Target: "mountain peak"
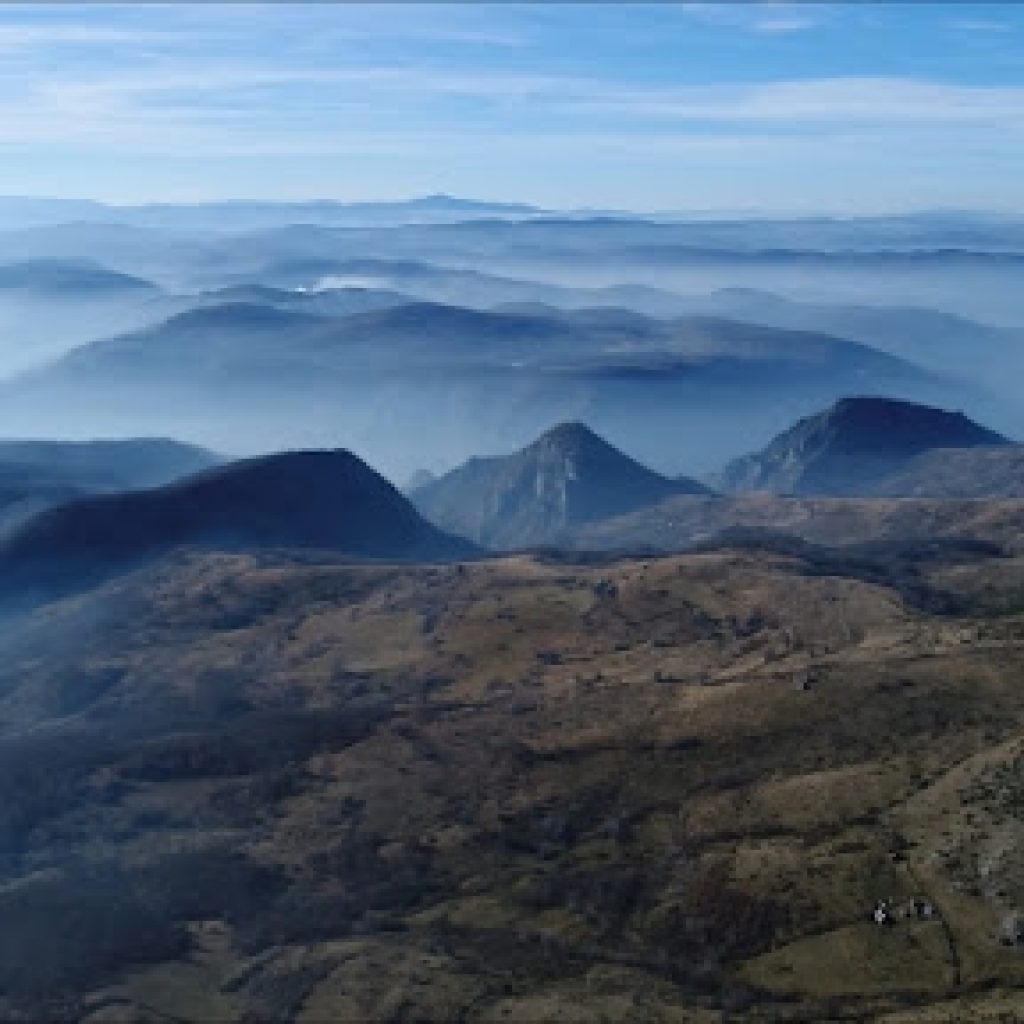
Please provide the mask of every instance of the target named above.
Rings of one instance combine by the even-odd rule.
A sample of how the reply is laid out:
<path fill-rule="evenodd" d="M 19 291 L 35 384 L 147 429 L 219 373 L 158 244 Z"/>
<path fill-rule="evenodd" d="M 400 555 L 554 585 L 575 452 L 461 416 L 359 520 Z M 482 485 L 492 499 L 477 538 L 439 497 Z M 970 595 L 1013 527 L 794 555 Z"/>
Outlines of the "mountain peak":
<path fill-rule="evenodd" d="M 411 208 L 427 208 L 439 210 L 464 211 L 485 211 L 526 213 L 537 212 L 537 208 L 524 203 L 477 200 L 460 197 L 445 193 L 434 193 L 408 200 L 404 205 Z"/>
<path fill-rule="evenodd" d="M 582 422 L 572 421 L 555 425 L 527 447 L 506 457 L 473 460 L 417 490 L 413 498 L 422 513 L 442 528 L 495 548 L 513 548 L 554 542 L 578 524 L 620 515 L 673 495 L 706 493 L 705 487 L 689 479 L 670 480 L 641 465 L 603 439 Z"/>
<path fill-rule="evenodd" d="M 952 412 L 923 404 L 880 396 L 848 396 L 839 399 L 824 413 L 834 421 L 873 427 L 882 423 L 899 424 L 921 424 L 936 428 L 942 425 L 950 425 L 955 421 L 968 424 L 972 422 L 960 411 Z"/>
<path fill-rule="evenodd" d="M 554 426 L 543 434 L 529 447 L 534 448 L 538 446 L 549 445 L 569 450 L 576 450 L 588 448 L 613 448 L 607 442 L 581 421 L 565 421 Z"/>
<path fill-rule="evenodd" d="M 1007 445 L 1008 439 L 970 420 L 961 412 L 953 412 L 902 400 L 871 396 L 857 396 L 840 399 L 828 409 L 804 418 L 773 439 L 763 450 L 732 462 L 723 473 L 723 486 L 734 491 L 763 490 L 801 494 L 852 495 L 869 492 L 881 479 L 901 469 L 921 453 L 936 449 Z"/>
<path fill-rule="evenodd" d="M 440 192 L 423 195 L 408 201 L 412 204 L 429 204 L 433 205 L 448 204 L 462 204 L 467 202 L 447 193 Z"/>

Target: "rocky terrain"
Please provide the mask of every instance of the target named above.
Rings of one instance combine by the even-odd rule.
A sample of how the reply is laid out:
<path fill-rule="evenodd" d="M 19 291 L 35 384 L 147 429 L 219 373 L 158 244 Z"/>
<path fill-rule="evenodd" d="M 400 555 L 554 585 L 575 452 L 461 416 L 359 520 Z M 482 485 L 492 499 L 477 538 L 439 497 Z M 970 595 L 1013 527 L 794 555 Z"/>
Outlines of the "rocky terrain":
<path fill-rule="evenodd" d="M 13 622 L 0 640 L 0 915 L 0 1006 L 6 1020 L 439 1020 L 942 1021 L 1018 1019 L 1024 968 L 1015 916 L 1024 905 L 1024 872 L 1018 857 L 1024 561 L 993 546 L 948 543 L 835 556 L 759 544 L 653 559 L 507 558 L 437 565 L 347 564 L 324 555 L 184 553 Z M 872 921 L 883 900 L 888 923 Z"/>
<path fill-rule="evenodd" d="M 937 498 L 1007 498 L 1024 496 L 1024 445 L 1000 445 L 995 447 L 957 448 L 943 448 L 927 451 L 913 458 L 900 470 L 875 485 L 873 492 L 877 495 L 925 496 Z"/>
<path fill-rule="evenodd" d="M 842 547 L 866 543 L 924 541 L 943 537 L 989 541 L 1017 550 L 1022 545 L 1023 500 L 906 498 L 884 499 L 783 496 L 761 493 L 733 496 L 680 496 L 619 516 L 580 526 L 565 538 L 567 545 L 583 550 L 654 551 L 680 551 L 740 532 L 787 536 L 820 545 Z"/>

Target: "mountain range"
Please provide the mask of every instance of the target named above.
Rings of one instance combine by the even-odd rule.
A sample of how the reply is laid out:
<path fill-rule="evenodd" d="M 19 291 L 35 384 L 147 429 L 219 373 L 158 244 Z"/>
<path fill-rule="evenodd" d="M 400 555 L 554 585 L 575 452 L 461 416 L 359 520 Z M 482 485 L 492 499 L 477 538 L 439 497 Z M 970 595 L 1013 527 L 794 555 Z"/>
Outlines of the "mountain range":
<path fill-rule="evenodd" d="M 509 457 L 478 459 L 413 490 L 412 503 L 349 451 L 295 451 L 224 463 L 155 488 L 78 497 L 38 513 L 0 539 L 0 1016 L 11 1020 L 386 1019 L 452 1019 L 488 1007 L 495 1019 L 598 1018 L 630 1005 L 637 1019 L 711 1019 L 756 1001 L 763 1020 L 874 1019 L 878 1012 L 931 1007 L 907 977 L 949 1007 L 952 948 L 981 949 L 990 960 L 965 959 L 970 1017 L 986 977 L 1017 978 L 1019 951 L 999 946 L 996 925 L 1024 891 L 1024 872 L 1005 851 L 1023 709 L 1019 684 L 1024 500 L 716 495 L 699 483 L 653 473 L 578 422 L 563 422 Z M 935 457 L 969 477 L 979 457 L 1020 451 L 962 416 L 891 400 L 851 398 L 786 433 L 807 487 L 847 475 L 865 489 L 896 461 L 904 474 Z M 133 467 L 110 446 L 0 445 L 0 456 L 73 469 L 96 486 Z M 870 920 L 881 898 L 902 909 L 889 930 Z M 495 548 L 545 547 L 502 557 L 452 533 Z"/>
<path fill-rule="evenodd" d="M 711 317 L 687 317 L 660 321 L 629 310 L 610 308 L 563 311 L 536 305 L 507 306 L 490 311 L 426 302 L 397 302 L 390 292 L 344 291 L 294 295 L 287 305 L 273 294 L 229 291 L 139 333 L 83 345 L 46 373 L 90 368 L 113 377 L 122 371 L 121 361 L 131 358 L 145 373 L 147 358 L 162 365 L 172 349 L 177 352 L 184 342 L 196 347 L 181 353 L 193 365 L 198 356 L 211 366 L 220 361 L 240 365 L 251 351 L 299 360 L 402 362 L 410 358 L 439 364 L 458 359 L 461 365 L 523 363 L 539 366 L 651 364 L 657 360 L 686 360 L 693 364 L 717 358 L 829 365 L 835 373 L 888 374 L 923 380 L 927 377 L 910 364 L 862 344 L 809 331 L 791 331 Z M 328 315 L 332 300 L 345 313 Z M 319 301 L 322 312 L 314 313 L 309 307 Z M 344 307 L 350 302 L 364 307 L 353 311 Z"/>
<path fill-rule="evenodd" d="M 635 461 L 579 421 L 559 424 L 513 455 L 473 459 L 443 475 L 420 474 L 407 499 L 348 451 L 290 452 L 215 465 L 212 453 L 160 439 L 75 444 L 37 441 L 0 443 L 0 564 L 9 587 L 49 588 L 92 579 L 147 561 L 181 545 L 202 544 L 231 548 L 290 547 L 323 548 L 361 557 L 404 558 L 466 556 L 478 546 L 498 550 L 546 546 L 681 549 L 737 527 L 778 530 L 839 545 L 848 537 L 903 537 L 958 532 L 1005 538 L 1002 513 L 982 526 L 988 511 L 969 503 L 1024 497 L 1024 458 L 1021 447 L 958 414 L 890 399 L 850 398 L 795 424 L 761 451 L 731 463 L 717 479 L 724 491 L 857 499 L 846 504 L 737 499 L 717 495 L 692 477 L 666 477 Z M 916 500 L 904 507 L 889 498 Z"/>
<path fill-rule="evenodd" d="M 1024 1019 L 1024 858 L 1020 857 L 1024 723 L 1024 444 L 1018 381 L 1024 366 L 1024 218 L 939 212 L 897 217 L 718 218 L 550 210 L 436 195 L 404 203 L 262 202 L 123 205 L 0 199 L 0 439 L 0 463 L 0 1021 L 110 1024 L 114 1021 L 650 1021 L 654 1024 L 1006 1021 Z"/>
<path fill-rule="evenodd" d="M 917 400 L 943 401 L 962 388 L 896 357 L 845 339 L 705 317 L 658 319 L 615 307 L 569 311 L 521 304 L 492 311 L 398 299 L 392 292 L 339 290 L 283 294 L 250 288 L 200 297 L 197 305 L 151 326 L 77 347 L 49 364 L 1 383 L 0 427 L 22 433 L 44 403 L 55 409 L 74 408 L 77 428 L 110 435 L 131 428 L 148 433 L 175 433 L 185 423 L 192 439 L 244 454 L 284 445 L 317 446 L 341 436 L 392 477 L 401 479 L 433 459 L 455 464 L 474 454 L 500 451 L 535 436 L 536 424 L 583 418 L 599 431 L 616 435 L 645 461 L 669 472 L 706 473 L 799 414 L 849 393 L 884 389 Z M 670 437 L 699 432 L 703 445 L 679 449 Z"/>
<path fill-rule="evenodd" d="M 255 202 L 235 201 L 188 204 L 180 203 L 153 203 L 134 205 L 115 205 L 86 201 L 10 196 L 0 197 L 0 220 L 9 225 L 26 227 L 75 221 L 125 224 L 182 231 L 195 230 L 233 231 L 298 223 L 316 223 L 346 225 L 381 225 L 440 222 L 481 217 L 528 217 L 542 214 L 542 210 L 529 204 L 480 201 L 439 194 L 431 194 L 403 201 L 345 202 L 330 200 L 299 202 Z"/>
<path fill-rule="evenodd" d="M 763 450 L 730 464 L 718 479 L 724 490 L 857 498 L 852 504 L 801 504 L 721 498 L 691 477 L 666 478 L 635 461 L 579 422 L 562 423 L 511 456 L 472 459 L 451 472 L 421 480 L 409 493 L 412 504 L 355 457 L 345 452 L 286 453 L 215 466 L 211 453 L 160 439 L 75 444 L 37 441 L 0 443 L 0 560 L 9 586 L 59 587 L 136 565 L 180 545 L 325 548 L 356 556 L 403 558 L 469 554 L 473 544 L 497 550 L 550 545 L 634 548 L 648 546 L 681 549 L 738 526 L 780 530 L 839 544 L 844 536 L 881 537 L 956 532 L 960 527 L 984 536 L 1004 536 L 1003 526 L 979 525 L 988 512 L 962 502 L 1024 497 L 1024 459 L 1021 447 L 957 414 L 888 399 L 851 398 L 792 426 Z M 914 498 L 918 506 L 875 503 L 885 498 Z"/>
<path fill-rule="evenodd" d="M 911 219 L 672 221 L 636 217 L 497 215 L 480 217 L 443 214 L 448 223 L 400 222 L 342 226 L 317 217 L 315 205 L 297 220 L 274 212 L 259 226 L 245 226 L 244 204 L 221 211 L 199 212 L 191 226 L 172 227 L 170 214 L 159 228 L 114 219 L 55 221 L 20 228 L 9 218 L 10 231 L 0 231 L 0 260 L 101 258 L 112 268 L 152 279 L 168 289 L 204 290 L 235 283 L 278 283 L 262 276 L 266 268 L 302 261 L 373 261 L 431 264 L 442 269 L 541 281 L 548 285 L 591 288 L 631 285 L 692 294 L 733 287 L 766 290 L 813 303 L 917 305 L 997 323 L 1022 323 L 1020 300 L 1008 289 L 1024 249 L 1019 222 L 1011 218 L 953 222 L 939 218 Z M 467 295 L 448 295 L 444 302 L 476 302 Z M 241 218 L 229 229 L 234 208 Z M 950 288 L 957 279 L 971 287 Z"/>
<path fill-rule="evenodd" d="M 561 424 L 516 454 L 501 458 L 477 459 L 413 488 L 409 494 L 426 519 L 489 548 L 505 549 L 547 544 L 599 548 L 680 550 L 736 529 L 774 530 L 833 545 L 869 540 L 964 534 L 1011 542 L 1019 506 L 1010 502 L 996 510 L 992 499 L 1024 498 L 1024 448 L 958 414 L 889 399 L 849 398 L 792 426 L 762 451 L 733 462 L 716 480 L 727 492 L 759 491 L 749 498 L 719 495 L 688 477 L 667 480 L 628 458 L 580 423 Z M 785 495 L 814 496 L 823 500 L 799 501 Z"/>

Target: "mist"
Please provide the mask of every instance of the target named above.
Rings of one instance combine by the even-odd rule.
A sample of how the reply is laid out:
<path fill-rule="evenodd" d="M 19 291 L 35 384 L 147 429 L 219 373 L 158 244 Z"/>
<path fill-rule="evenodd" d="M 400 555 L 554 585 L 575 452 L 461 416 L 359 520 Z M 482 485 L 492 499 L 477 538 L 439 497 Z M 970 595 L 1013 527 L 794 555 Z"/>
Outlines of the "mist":
<path fill-rule="evenodd" d="M 294 448 L 348 447 L 399 484 L 419 469 L 446 470 L 473 456 L 507 454 L 561 420 L 583 420 L 663 473 L 707 476 L 792 422 L 848 394 L 884 394 L 958 408 L 1010 436 L 1024 436 L 1024 420 L 1010 382 L 1023 370 L 1024 297 L 1013 285 L 1023 258 L 1009 245 L 1021 232 L 1014 221 L 878 220 L 714 223 L 623 219 L 495 219 L 340 227 L 332 223 L 209 231 L 184 207 L 178 220 L 168 207 L 159 224 L 56 223 L 0 235 L 0 256 L 19 252 L 33 259 L 5 265 L 10 287 L 1 288 L 0 436 L 65 438 L 168 436 L 234 457 Z"/>

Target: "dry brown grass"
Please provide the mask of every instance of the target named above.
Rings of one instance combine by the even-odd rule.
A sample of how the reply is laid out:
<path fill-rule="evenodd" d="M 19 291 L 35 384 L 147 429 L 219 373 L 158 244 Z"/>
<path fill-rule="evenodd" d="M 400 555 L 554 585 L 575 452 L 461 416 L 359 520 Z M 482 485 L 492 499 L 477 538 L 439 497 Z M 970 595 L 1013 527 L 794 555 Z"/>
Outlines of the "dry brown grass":
<path fill-rule="evenodd" d="M 516 556 L 462 567 L 358 566 L 235 556 L 193 558 L 49 611 L 10 645 L 0 707 L 8 737 L 45 712 L 52 726 L 129 730 L 129 739 L 88 763 L 25 838 L 25 852 L 6 869 L 9 888 L 45 863 L 73 878 L 81 860 L 116 860 L 139 887 L 158 861 L 191 850 L 201 876 L 211 847 L 233 850 L 277 879 L 265 895 L 197 896 L 163 881 L 170 916 L 190 933 L 185 956 L 100 975 L 85 992 L 95 1022 L 135 1007 L 190 1020 L 207 1015 L 241 1019 L 722 1020 L 949 1020 L 1024 1010 L 1011 988 L 1024 983 L 1024 955 L 1000 946 L 994 932 L 1004 905 L 1024 897 L 1015 783 L 1024 735 L 1022 617 L 979 605 L 977 614 L 939 616 L 916 609 L 884 584 L 813 573 L 797 558 L 729 551 L 575 566 Z M 930 898 L 942 917 L 878 928 L 868 921 L 876 899 Z M 85 669 L 109 674 L 101 691 L 61 712 L 54 694 Z M 99 620 L 104 601 L 118 614 L 58 646 L 53 631 Z M 973 593 L 976 576 L 945 567 L 943 585 Z M 374 717 L 338 732 L 355 712 Z"/>

